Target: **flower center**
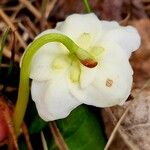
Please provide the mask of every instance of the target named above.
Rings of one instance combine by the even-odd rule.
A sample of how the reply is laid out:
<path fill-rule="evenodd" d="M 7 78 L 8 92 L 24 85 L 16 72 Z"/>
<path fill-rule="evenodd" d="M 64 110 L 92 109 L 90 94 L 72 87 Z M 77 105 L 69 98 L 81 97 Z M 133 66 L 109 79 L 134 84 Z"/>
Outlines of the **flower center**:
<path fill-rule="evenodd" d="M 54 71 L 59 71 L 65 69 L 70 63 L 71 62 L 69 58 L 65 55 L 61 55 L 59 56 L 58 56 L 55 58 L 54 59 L 52 62 L 51 66 Z"/>
<path fill-rule="evenodd" d="M 91 33 L 82 33 L 78 39 L 78 45 L 84 49 L 88 51 L 86 52 L 90 52 L 88 53 L 93 56 L 94 59 L 98 60 L 100 56 L 104 50 L 104 48 L 98 45 L 97 44 L 96 46 L 92 44 L 96 42 L 95 41 L 92 35 L 89 34 Z"/>
<path fill-rule="evenodd" d="M 53 70 L 54 71 L 60 73 L 58 72 L 62 71 L 66 69 L 69 69 L 69 79 L 74 83 L 79 83 L 80 79 L 81 70 L 80 67 L 80 62 L 76 57 L 75 55 L 71 54 L 63 56 L 61 55 L 62 56 L 57 56 L 52 62 L 51 67 Z"/>
<path fill-rule="evenodd" d="M 88 68 L 92 68 L 94 67 L 93 65 L 97 66 L 96 65 L 98 64 L 94 64 L 92 60 L 86 59 L 84 59 L 84 55 L 85 57 L 86 55 L 85 51 L 79 50 L 81 51 L 77 51 L 77 55 L 71 53 L 62 55 L 62 54 L 56 57 L 53 61 L 51 65 L 51 66 L 54 72 L 55 71 L 59 72 L 64 70 L 69 69 L 69 73 L 68 75 L 71 82 L 75 83 L 79 83 L 80 81 L 80 76 L 82 72 L 81 71 L 81 63 L 85 66 L 90 67 Z M 86 50 L 91 56 L 94 60 L 98 61 L 101 54 L 104 50 L 101 46 L 92 46 L 93 41 L 92 40 L 92 36 L 88 33 L 83 33 L 78 39 L 78 40 L 77 44 Z M 84 61 L 80 61 L 80 55 L 82 58 L 81 60 L 85 60 Z"/>

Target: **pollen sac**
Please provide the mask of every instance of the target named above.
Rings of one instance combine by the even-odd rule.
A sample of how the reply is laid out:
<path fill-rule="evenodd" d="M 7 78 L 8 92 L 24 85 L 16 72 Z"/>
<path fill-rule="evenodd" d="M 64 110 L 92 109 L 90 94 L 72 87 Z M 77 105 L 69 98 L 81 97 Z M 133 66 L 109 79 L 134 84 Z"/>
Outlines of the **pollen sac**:
<path fill-rule="evenodd" d="M 89 68 L 93 68 L 97 66 L 98 63 L 96 61 L 89 59 L 84 59 L 86 60 L 81 60 L 81 63 L 85 66 Z"/>
<path fill-rule="evenodd" d="M 113 80 L 109 79 L 106 80 L 106 85 L 107 87 L 111 87 L 113 84 Z"/>

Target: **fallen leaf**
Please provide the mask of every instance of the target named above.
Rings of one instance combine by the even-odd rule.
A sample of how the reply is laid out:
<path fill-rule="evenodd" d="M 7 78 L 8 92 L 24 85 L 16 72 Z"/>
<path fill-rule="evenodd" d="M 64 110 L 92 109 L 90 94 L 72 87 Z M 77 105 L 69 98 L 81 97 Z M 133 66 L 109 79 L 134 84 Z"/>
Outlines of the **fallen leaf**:
<path fill-rule="evenodd" d="M 141 39 L 142 43 L 140 49 L 135 52 L 131 59 L 131 61 L 134 71 L 134 88 L 141 88 L 142 86 L 145 82 L 147 80 L 150 78 L 150 20 L 148 19 L 141 19 L 143 20 L 134 21 L 130 22 L 130 24 L 136 27 L 141 36 Z"/>
<path fill-rule="evenodd" d="M 111 150 L 119 149 L 124 150 L 124 149 L 133 150 L 148 150 L 150 146 L 150 137 L 149 139 L 150 133 L 150 88 L 143 90 L 140 94 L 134 101 L 123 121 L 118 129 L 118 131 L 114 138 L 112 143 L 109 148 Z M 102 110 L 102 114 L 106 130 L 105 130 L 108 137 L 109 137 L 112 132 L 113 129 L 124 112 L 129 105 L 130 103 L 131 105 L 130 101 L 128 101 L 122 106 L 116 106 L 111 108 L 107 108 Z"/>

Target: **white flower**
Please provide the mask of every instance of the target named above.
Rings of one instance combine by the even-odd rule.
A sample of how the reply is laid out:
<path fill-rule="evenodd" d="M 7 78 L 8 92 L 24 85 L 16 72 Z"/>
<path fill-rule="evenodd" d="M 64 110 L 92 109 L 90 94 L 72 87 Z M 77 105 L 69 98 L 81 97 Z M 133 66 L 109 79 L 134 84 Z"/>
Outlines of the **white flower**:
<path fill-rule="evenodd" d="M 50 33 L 60 33 L 66 35 L 72 39 L 75 43 L 95 57 L 98 63 L 96 67 L 92 68 L 88 68 L 82 65 L 75 57 L 70 55 L 68 50 L 62 44 L 54 42 L 46 44 L 40 48 L 40 49 L 35 55 L 32 62 L 30 77 L 32 81 L 31 91 L 32 97 L 36 104 L 39 115 L 46 121 L 56 120 L 68 116 L 71 111 L 82 103 L 99 107 L 107 107 L 119 104 L 123 104 L 129 95 L 132 87 L 132 78 L 133 72 L 128 60 L 132 52 L 138 48 L 140 44 L 140 37 L 135 28 L 130 26 L 124 27 L 120 26 L 116 21 L 101 21 L 92 13 L 90 14 L 74 14 L 67 17 L 65 21 L 58 23 L 55 29 L 46 30 L 37 37 Z"/>

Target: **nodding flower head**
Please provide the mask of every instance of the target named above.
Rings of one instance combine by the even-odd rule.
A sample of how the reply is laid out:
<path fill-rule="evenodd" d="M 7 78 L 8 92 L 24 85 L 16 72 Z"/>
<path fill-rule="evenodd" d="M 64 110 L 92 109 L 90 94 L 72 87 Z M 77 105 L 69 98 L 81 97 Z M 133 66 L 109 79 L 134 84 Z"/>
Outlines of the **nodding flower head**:
<path fill-rule="evenodd" d="M 30 78 L 32 79 L 31 92 L 33 100 L 34 100 L 39 114 L 44 120 L 49 121 L 66 117 L 75 108 L 81 104 L 85 104 L 100 107 L 107 107 L 119 104 L 123 104 L 128 97 L 130 93 L 132 85 L 132 78 L 133 72 L 129 62 L 129 57 L 133 51 L 139 48 L 140 42 L 140 37 L 136 29 L 130 26 L 124 27 L 120 26 L 116 21 L 104 21 L 97 18 L 95 14 L 91 13 L 92 14 L 74 14 L 67 17 L 65 21 L 57 23 L 55 29 L 50 29 L 41 33 L 37 38 L 45 34 L 52 33 L 60 33 L 65 35 L 72 39 L 77 45 L 88 52 L 93 59 L 80 59 L 81 55 L 83 58 L 82 50 L 77 51 L 76 55 L 69 53 L 66 47 L 60 43 L 54 42 L 43 45 L 35 55 L 32 60 Z"/>

